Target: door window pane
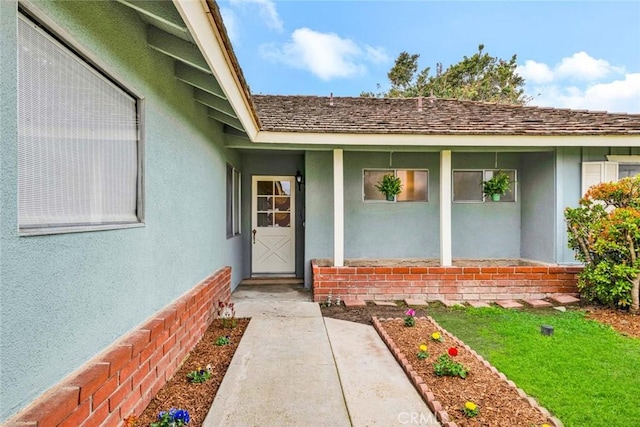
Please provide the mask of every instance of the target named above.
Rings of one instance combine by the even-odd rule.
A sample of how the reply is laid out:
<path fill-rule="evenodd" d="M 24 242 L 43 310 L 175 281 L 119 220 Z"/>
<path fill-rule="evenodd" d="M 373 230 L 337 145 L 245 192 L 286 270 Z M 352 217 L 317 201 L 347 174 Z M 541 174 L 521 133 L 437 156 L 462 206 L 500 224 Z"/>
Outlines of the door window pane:
<path fill-rule="evenodd" d="M 273 209 L 273 198 L 271 197 L 258 197 L 257 200 L 257 210 L 260 211 L 268 211 Z"/>
<path fill-rule="evenodd" d="M 289 211 L 290 209 L 290 198 L 288 197 L 275 197 L 275 210 L 280 211 Z"/>
<path fill-rule="evenodd" d="M 290 225 L 290 214 L 288 213 L 281 213 L 277 212 L 279 213 L 275 213 L 275 226 L 282 227 L 289 227 Z"/>
<path fill-rule="evenodd" d="M 273 194 L 277 195 L 281 195 L 290 196 L 291 192 L 291 183 L 288 181 L 275 181 L 274 183 L 275 191 Z"/>
<path fill-rule="evenodd" d="M 258 181 L 257 184 L 257 194 L 260 195 L 273 195 L 273 181 Z"/>
<path fill-rule="evenodd" d="M 269 213 L 258 213 L 257 215 L 258 227 L 272 227 L 273 225 L 273 214 Z"/>

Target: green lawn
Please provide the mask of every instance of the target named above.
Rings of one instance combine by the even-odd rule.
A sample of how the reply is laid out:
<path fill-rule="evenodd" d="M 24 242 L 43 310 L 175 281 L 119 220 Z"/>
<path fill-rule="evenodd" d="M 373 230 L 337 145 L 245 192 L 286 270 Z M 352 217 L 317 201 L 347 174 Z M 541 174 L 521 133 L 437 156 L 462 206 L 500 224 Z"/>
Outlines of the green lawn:
<path fill-rule="evenodd" d="M 624 337 L 607 326 L 585 319 L 582 312 L 576 311 L 558 312 L 554 310 L 518 311 L 495 308 L 485 309 L 429 309 L 429 314 L 445 328 L 474 349 L 561 420 L 567 427 L 578 426 L 627 426 L 640 424 L 640 339 Z M 544 336 L 539 332 L 542 324 L 554 326 L 554 336 Z"/>

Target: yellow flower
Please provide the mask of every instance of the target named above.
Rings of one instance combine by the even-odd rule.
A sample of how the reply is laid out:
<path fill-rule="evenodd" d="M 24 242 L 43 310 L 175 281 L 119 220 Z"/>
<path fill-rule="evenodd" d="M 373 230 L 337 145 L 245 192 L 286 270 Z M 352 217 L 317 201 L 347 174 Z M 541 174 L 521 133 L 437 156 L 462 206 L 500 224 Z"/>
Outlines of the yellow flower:
<path fill-rule="evenodd" d="M 542 424 L 542 426 L 540 427 L 552 427 L 548 424 Z"/>
<path fill-rule="evenodd" d="M 474 403 L 470 401 L 467 401 L 465 404 L 465 408 L 471 411 L 473 411 L 477 409 L 477 405 Z"/>
<path fill-rule="evenodd" d="M 432 339 L 437 340 L 439 340 L 441 337 L 440 333 L 436 332 L 435 332 L 431 334 Z"/>
<path fill-rule="evenodd" d="M 419 347 L 419 350 L 423 352 L 426 352 L 427 350 L 427 345 L 423 344 L 422 343 Z"/>

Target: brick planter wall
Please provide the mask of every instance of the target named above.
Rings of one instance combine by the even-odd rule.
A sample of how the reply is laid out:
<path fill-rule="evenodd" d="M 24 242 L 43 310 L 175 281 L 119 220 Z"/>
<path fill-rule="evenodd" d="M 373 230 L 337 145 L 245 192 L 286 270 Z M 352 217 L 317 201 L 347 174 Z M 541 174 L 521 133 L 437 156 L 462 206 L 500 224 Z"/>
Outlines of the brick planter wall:
<path fill-rule="evenodd" d="M 542 299 L 554 294 L 577 294 L 577 275 L 583 268 L 578 266 L 518 266 L 492 267 L 488 266 L 468 267 L 435 267 L 403 266 L 373 267 L 320 267 L 316 260 L 312 260 L 313 301 L 324 301 L 330 293 L 334 299 L 338 296 L 342 299 L 377 300 L 399 300 L 411 298 L 417 298 L 429 300 L 443 300 L 464 301 L 481 300 L 492 301 L 512 299 Z"/>
<path fill-rule="evenodd" d="M 122 424 L 122 420 L 132 414 L 139 415 L 162 387 L 172 376 L 187 355 L 201 338 L 215 316 L 216 305 L 219 300 L 228 301 L 230 297 L 231 267 L 225 267 L 214 273 L 133 331 L 127 334 L 48 391 L 4 425 L 11 426 L 117 426 Z"/>

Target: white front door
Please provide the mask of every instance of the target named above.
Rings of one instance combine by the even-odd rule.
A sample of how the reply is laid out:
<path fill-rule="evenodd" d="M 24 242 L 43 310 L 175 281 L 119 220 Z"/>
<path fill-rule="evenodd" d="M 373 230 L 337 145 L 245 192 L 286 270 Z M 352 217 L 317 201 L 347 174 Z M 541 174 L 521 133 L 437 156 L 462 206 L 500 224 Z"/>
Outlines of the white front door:
<path fill-rule="evenodd" d="M 253 176 L 252 184 L 252 274 L 295 274 L 295 178 L 291 176 Z"/>

